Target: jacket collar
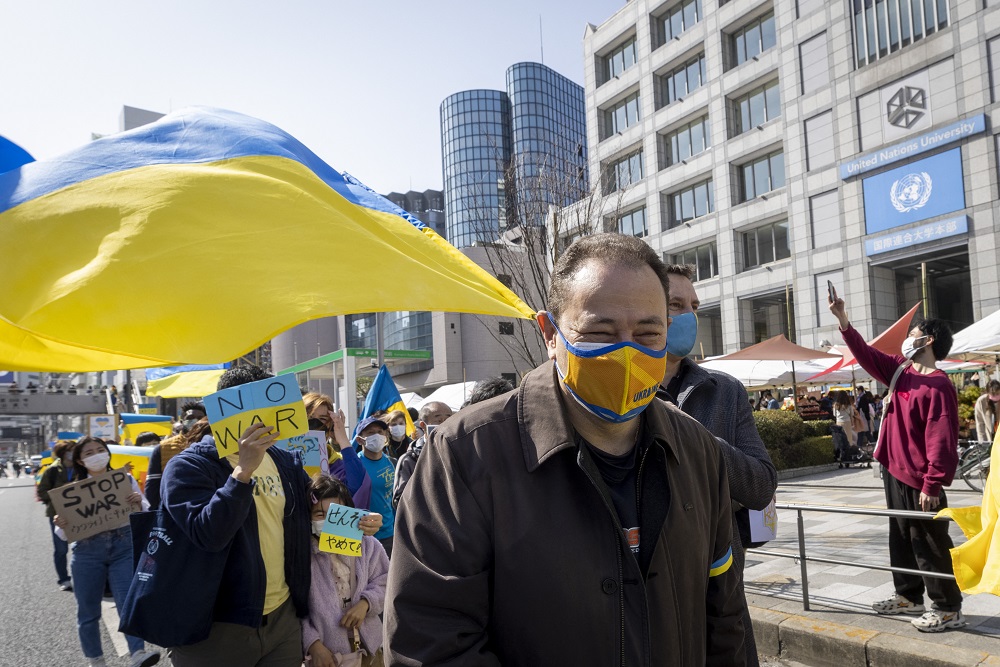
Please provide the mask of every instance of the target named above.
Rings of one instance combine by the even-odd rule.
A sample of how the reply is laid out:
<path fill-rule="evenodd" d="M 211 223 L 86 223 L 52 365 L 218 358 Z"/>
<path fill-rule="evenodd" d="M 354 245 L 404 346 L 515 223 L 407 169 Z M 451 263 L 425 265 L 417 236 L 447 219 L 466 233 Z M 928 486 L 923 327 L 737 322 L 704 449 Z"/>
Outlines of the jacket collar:
<path fill-rule="evenodd" d="M 577 435 L 570 421 L 566 405 L 568 399 L 560 388 L 555 364 L 549 361 L 527 374 L 523 379 L 518 391 L 518 424 L 525 463 L 528 471 L 532 472 L 558 452 L 576 447 Z M 676 459 L 677 455 L 675 449 L 676 433 L 666 413 L 668 408 L 661 402 L 654 399 L 638 418 L 647 420 L 645 426 L 657 441 Z"/>
<path fill-rule="evenodd" d="M 688 358 L 683 358 L 680 368 L 683 369 L 683 377 L 680 390 L 676 398 L 678 406 L 682 405 L 691 393 L 701 385 L 706 383 L 717 384 L 716 380 L 712 377 L 710 373 Z"/>

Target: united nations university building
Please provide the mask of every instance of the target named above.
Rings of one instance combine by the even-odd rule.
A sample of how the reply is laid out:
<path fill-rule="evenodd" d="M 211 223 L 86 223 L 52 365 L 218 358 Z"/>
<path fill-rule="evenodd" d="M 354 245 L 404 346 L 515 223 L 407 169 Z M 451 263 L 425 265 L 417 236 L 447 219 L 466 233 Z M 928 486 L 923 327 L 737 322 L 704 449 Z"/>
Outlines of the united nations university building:
<path fill-rule="evenodd" d="M 783 332 L 807 347 L 840 340 L 825 301 L 829 279 L 847 299 L 853 321 L 867 337 L 891 324 L 926 294 L 930 313 L 960 329 L 1000 307 L 998 236 L 998 144 L 993 116 L 1000 101 L 1000 0 L 632 0 L 599 26 L 587 26 L 585 37 L 585 81 L 591 182 L 604 198 L 616 201 L 602 225 L 642 237 L 669 262 L 694 264 L 701 303 L 699 356 L 721 354 Z"/>

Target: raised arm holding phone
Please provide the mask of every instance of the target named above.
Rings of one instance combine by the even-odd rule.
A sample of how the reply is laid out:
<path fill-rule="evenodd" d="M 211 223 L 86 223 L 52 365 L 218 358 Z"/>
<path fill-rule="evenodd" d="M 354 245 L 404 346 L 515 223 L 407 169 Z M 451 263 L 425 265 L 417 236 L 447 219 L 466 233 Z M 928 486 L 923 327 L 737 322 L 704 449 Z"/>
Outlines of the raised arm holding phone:
<path fill-rule="evenodd" d="M 830 311 L 838 320 L 843 338 L 860 365 L 879 382 L 893 388 L 883 418 L 880 440 L 874 456 L 885 469 L 884 480 L 887 509 L 933 512 L 948 505 L 942 486 L 951 485 L 957 466 L 958 410 L 956 390 L 944 372 L 936 369 L 936 363 L 946 358 L 952 346 L 952 334 L 946 322 L 936 319 L 924 320 L 912 328 L 898 355 L 885 353 L 869 345 L 850 324 L 845 302 L 828 281 Z M 911 622 L 921 632 L 937 632 L 966 624 L 961 612 L 962 596 L 954 580 L 893 573 L 896 596 L 872 605 L 876 613 L 922 615 Z M 893 566 L 938 573 L 950 573 L 952 569 L 949 551 L 953 546 L 946 522 L 891 518 L 889 538 L 890 558 Z M 933 604 L 931 609 L 925 612 L 923 601 L 925 589 Z"/>

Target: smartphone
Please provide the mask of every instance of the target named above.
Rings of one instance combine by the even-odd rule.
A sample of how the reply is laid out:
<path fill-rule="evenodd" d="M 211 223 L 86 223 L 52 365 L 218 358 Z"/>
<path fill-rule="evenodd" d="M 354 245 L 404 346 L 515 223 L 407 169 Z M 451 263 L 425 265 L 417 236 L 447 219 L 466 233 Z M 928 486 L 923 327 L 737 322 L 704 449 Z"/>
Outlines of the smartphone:
<path fill-rule="evenodd" d="M 827 282 L 828 290 L 828 295 L 829 303 L 834 303 L 836 299 L 836 291 L 833 285 L 832 281 L 828 280 Z"/>

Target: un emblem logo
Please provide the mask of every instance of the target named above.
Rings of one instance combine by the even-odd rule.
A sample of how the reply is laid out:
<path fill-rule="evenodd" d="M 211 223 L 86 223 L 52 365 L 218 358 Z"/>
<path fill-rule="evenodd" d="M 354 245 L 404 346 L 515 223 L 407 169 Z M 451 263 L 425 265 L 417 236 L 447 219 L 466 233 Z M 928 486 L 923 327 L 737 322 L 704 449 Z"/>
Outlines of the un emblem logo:
<path fill-rule="evenodd" d="M 152 556 L 158 551 L 159 541 L 154 539 L 149 542 L 146 549 L 148 554 Z"/>
<path fill-rule="evenodd" d="M 932 192 L 932 179 L 927 172 L 908 174 L 895 181 L 890 190 L 890 198 L 895 209 L 901 213 L 906 213 L 920 208 L 927 204 Z"/>

